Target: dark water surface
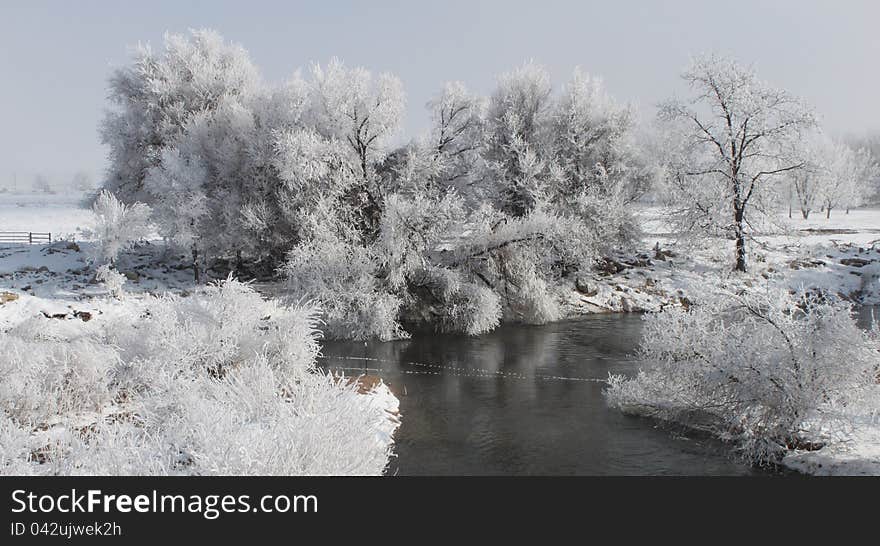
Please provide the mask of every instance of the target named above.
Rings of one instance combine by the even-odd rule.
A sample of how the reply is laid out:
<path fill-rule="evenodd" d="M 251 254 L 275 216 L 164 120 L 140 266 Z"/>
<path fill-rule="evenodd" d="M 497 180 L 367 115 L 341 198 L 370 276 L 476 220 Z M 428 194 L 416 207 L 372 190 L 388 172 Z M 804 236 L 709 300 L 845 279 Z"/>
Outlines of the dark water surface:
<path fill-rule="evenodd" d="M 582 319 L 541 326 L 505 325 L 489 335 L 477 337 L 426 333 L 413 335 L 412 340 L 386 343 L 327 342 L 322 363 L 332 369 L 346 368 L 346 375 L 365 373 L 381 376 L 399 398 L 403 423 L 396 433 L 395 454 L 387 473 L 405 475 L 743 475 L 757 472 L 729 455 L 727 449 L 714 440 L 688 438 L 657 427 L 651 421 L 624 415 L 608 408 L 602 394 L 607 373 L 633 373 L 636 367 L 628 357 L 637 346 L 642 324 L 638 314 L 592 315 Z"/>

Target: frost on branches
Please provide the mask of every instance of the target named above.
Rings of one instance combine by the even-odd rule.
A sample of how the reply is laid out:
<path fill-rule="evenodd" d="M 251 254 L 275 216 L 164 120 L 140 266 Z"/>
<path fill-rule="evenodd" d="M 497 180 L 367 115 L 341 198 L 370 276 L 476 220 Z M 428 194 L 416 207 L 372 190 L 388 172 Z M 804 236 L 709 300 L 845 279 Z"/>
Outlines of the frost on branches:
<path fill-rule="evenodd" d="M 39 316 L 26 320 L 4 334 L 0 349 L 0 371 L 5 379 L 0 386 L 0 474 L 107 474 L 111 475 L 224 474 L 242 475 L 381 474 L 389 457 L 388 435 L 394 428 L 382 392 L 358 394 L 356 388 L 314 368 L 318 351 L 317 310 L 309 306 L 287 306 L 263 299 L 246 284 L 229 279 L 188 297 L 163 296 L 107 307 L 106 314 L 89 322 L 52 320 Z"/>
<path fill-rule="evenodd" d="M 856 325 L 849 303 L 822 300 L 811 294 L 791 294 L 781 289 L 753 290 L 744 294 L 704 292 L 689 309 L 673 308 L 647 317 L 639 356 L 641 368 L 635 377 L 612 376 L 606 395 L 612 407 L 708 431 L 739 446 L 745 456 L 756 464 L 778 462 L 789 450 L 821 447 L 825 442 L 844 441 L 848 425 L 847 410 L 876 395 L 874 385 L 880 372 L 879 344 L 876 331 L 869 334 Z"/>
<path fill-rule="evenodd" d="M 785 91 L 771 87 L 759 79 L 753 70 L 728 59 L 714 56 L 696 58 L 682 76 L 695 94 L 689 101 L 671 100 L 660 107 L 659 118 L 667 124 L 674 143 L 666 153 L 665 163 L 668 170 L 666 194 L 672 210 L 670 217 L 678 232 L 729 236 L 736 241 L 734 270 L 745 272 L 747 268 L 746 240 L 770 217 L 780 199 L 774 194 L 784 176 L 805 167 L 803 158 L 791 153 L 789 143 L 799 137 L 802 131 L 812 129 L 816 123 L 813 113 L 802 101 Z"/>
<path fill-rule="evenodd" d="M 191 256 L 195 282 L 209 269 L 245 275 L 280 271 L 289 279 L 290 297 L 319 300 L 330 336 L 387 339 L 406 335 L 403 322 L 424 320 L 443 330 L 480 333 L 493 329 L 502 318 L 542 322 L 561 316 L 555 290 L 563 277 L 591 264 L 602 252 L 631 243 L 639 235 L 629 205 L 641 192 L 651 173 L 633 141 L 635 115 L 606 94 L 599 80 L 577 71 L 559 98 L 555 98 L 547 71 L 531 62 L 500 77 L 497 90 L 487 99 L 471 93 L 460 83 L 449 83 L 428 106 L 434 123 L 426 134 L 395 150 L 390 145 L 402 122 L 404 94 L 400 79 L 332 60 L 274 87 L 262 82 L 246 51 L 209 31 L 193 31 L 190 36 L 167 35 L 163 52 L 140 47 L 131 65 L 115 72 L 109 89 L 114 108 L 106 118 L 102 134 L 112 153 L 108 189 L 130 207 L 140 201 L 152 207 L 152 221 L 165 241 Z"/>

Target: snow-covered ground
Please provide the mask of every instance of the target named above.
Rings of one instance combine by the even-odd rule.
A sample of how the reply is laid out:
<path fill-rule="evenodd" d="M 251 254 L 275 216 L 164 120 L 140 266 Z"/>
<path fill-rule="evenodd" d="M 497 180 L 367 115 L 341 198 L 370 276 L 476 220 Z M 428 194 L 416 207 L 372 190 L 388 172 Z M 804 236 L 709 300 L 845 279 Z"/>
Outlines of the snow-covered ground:
<path fill-rule="evenodd" d="M 865 475 L 880 476 L 880 384 L 877 384 L 873 398 L 869 398 L 860 408 L 846 408 L 844 418 L 852 427 L 842 431 L 837 431 L 837 441 L 816 451 L 795 451 L 787 455 L 782 462 L 785 466 L 808 474 L 821 475 Z"/>
<path fill-rule="evenodd" d="M 43 194 L 22 194 L 0 193 L 0 231 L 52 232 L 53 239 L 82 239 L 82 229 L 87 227 L 91 216 L 90 211 L 80 206 L 86 196 L 82 193 Z"/>
<path fill-rule="evenodd" d="M 847 215 L 841 210 L 826 221 L 824 217 L 801 221 L 799 216 L 789 220 L 786 213 L 780 211 L 780 223 L 790 226 L 785 232 L 759 236 L 749 243 L 749 274 L 743 275 L 733 272 L 734 241 L 723 239 L 706 240 L 697 246 L 680 243 L 670 236 L 659 209 L 649 208 L 641 212 L 645 233 L 641 247 L 634 253 L 611 257 L 595 271 L 581 276 L 563 296 L 567 299 L 567 311 L 569 315 L 599 312 L 640 311 L 657 311 L 668 305 L 686 304 L 689 286 L 710 275 L 745 287 L 761 283 L 780 283 L 793 290 L 802 288 L 837 295 L 858 304 L 880 304 L 880 209 L 858 209 Z"/>

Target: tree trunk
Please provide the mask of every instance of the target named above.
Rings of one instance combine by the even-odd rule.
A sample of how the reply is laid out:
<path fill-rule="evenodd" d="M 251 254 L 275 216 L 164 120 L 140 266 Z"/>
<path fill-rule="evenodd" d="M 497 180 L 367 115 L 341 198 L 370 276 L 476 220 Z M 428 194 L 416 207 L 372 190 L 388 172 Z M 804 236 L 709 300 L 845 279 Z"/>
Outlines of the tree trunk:
<path fill-rule="evenodd" d="M 744 232 L 744 211 L 739 208 L 737 208 L 735 212 L 735 227 L 736 249 L 736 264 L 735 271 L 746 272 L 747 268 L 745 239 Z"/>
<path fill-rule="evenodd" d="M 194 282 L 199 285 L 200 282 L 200 272 L 198 258 L 198 252 L 196 244 L 193 244 L 192 249 L 192 263 L 194 275 Z"/>
<path fill-rule="evenodd" d="M 811 211 L 802 209 L 801 211 L 804 220 L 807 220 Z"/>
<path fill-rule="evenodd" d="M 792 217 L 792 209 L 791 200 L 789 204 L 788 215 L 789 219 L 793 218 Z"/>
<path fill-rule="evenodd" d="M 826 207 L 826 219 L 830 219 L 831 207 L 829 206 L 830 207 Z"/>

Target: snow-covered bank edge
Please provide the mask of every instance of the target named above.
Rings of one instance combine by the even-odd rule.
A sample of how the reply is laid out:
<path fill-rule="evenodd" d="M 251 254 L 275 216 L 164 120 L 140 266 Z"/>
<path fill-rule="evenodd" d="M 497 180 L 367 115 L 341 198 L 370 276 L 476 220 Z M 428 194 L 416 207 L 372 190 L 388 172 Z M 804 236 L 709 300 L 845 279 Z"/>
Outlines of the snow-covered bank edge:
<path fill-rule="evenodd" d="M 867 415 L 853 420 L 855 425 L 845 440 L 813 450 L 797 449 L 791 450 L 777 463 L 770 465 L 771 469 L 792 471 L 800 474 L 818 476 L 880 476 L 880 415 L 874 416 Z M 643 408 L 633 407 L 619 408 L 623 413 L 650 421 L 659 427 L 670 428 L 682 434 L 702 435 L 726 443 L 726 439 L 715 436 L 711 431 L 695 422 L 693 423 L 666 420 L 647 413 Z"/>
<path fill-rule="evenodd" d="M 360 401 L 371 408 L 377 408 L 382 411 L 376 415 L 375 432 L 377 444 L 381 447 L 391 449 L 395 443 L 394 434 L 401 424 L 399 400 L 392 392 L 388 385 L 380 379 L 365 391 L 361 391 Z"/>
<path fill-rule="evenodd" d="M 851 427 L 843 438 L 820 449 L 811 451 L 801 450 L 792 450 L 780 462 L 785 467 L 806 474 L 824 476 L 880 476 L 880 385 L 877 384 L 873 407 L 867 406 L 849 412 L 847 421 Z"/>

